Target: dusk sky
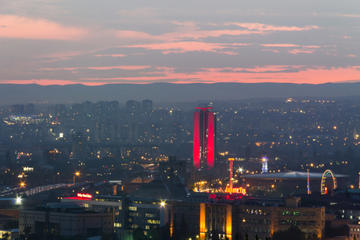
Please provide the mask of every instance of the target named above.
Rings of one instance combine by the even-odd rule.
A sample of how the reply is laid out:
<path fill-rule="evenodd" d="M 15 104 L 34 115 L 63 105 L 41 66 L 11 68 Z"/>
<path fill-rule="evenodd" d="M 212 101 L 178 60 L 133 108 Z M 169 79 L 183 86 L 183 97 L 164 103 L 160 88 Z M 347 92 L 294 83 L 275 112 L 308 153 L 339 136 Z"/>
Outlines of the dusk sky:
<path fill-rule="evenodd" d="M 205 0 L 188 1 L 150 0 L 133 0 L 129 1 L 115 0 L 98 1 L 90 0 L 0 0 L 0 83 L 71 84 L 80 83 L 90 85 L 113 83 L 146 83 L 161 82 L 186 83 L 242 82 L 246 83 L 259 82 L 314 83 L 360 81 L 360 0 L 304 0 L 300 1 L 282 0 L 258 0 L 250 1 L 228 0 L 223 1 Z"/>

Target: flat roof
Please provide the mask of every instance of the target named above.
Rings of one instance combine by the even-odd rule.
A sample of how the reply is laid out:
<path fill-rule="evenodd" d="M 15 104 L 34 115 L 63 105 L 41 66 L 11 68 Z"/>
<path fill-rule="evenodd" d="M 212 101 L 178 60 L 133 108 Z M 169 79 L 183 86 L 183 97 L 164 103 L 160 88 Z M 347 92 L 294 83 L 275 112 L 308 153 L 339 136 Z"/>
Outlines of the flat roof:
<path fill-rule="evenodd" d="M 242 175 L 241 178 L 245 178 L 262 179 L 268 180 L 277 179 L 307 179 L 307 172 L 293 171 L 289 171 L 287 172 L 274 173 L 270 173 L 254 174 Z M 321 179 L 323 173 L 314 173 L 310 172 L 309 174 L 310 180 L 315 179 Z M 336 178 L 343 178 L 348 177 L 348 175 L 336 174 L 335 175 Z"/>

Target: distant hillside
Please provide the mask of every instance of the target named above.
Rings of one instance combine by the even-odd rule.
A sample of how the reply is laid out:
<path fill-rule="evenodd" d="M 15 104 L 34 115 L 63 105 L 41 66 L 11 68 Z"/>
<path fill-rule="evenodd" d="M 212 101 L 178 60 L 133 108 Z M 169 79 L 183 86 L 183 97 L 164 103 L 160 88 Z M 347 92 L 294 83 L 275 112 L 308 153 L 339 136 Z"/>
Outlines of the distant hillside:
<path fill-rule="evenodd" d="M 0 85 L 0 104 L 29 103 L 69 103 L 80 102 L 88 100 L 92 101 L 107 100 L 116 100 L 123 102 L 132 99 L 138 100 L 147 98 L 159 102 L 185 102 L 207 100 L 238 100 L 250 98 L 294 97 L 329 97 L 352 96 L 360 96 L 360 83 L 349 83 L 327 84 L 314 85 L 304 84 L 255 83 L 253 84 L 231 83 L 201 84 L 182 84 L 156 83 L 154 84 L 120 84 L 97 86 L 71 85 L 62 86 L 54 85 L 50 86 L 28 85 L 4 84 Z"/>

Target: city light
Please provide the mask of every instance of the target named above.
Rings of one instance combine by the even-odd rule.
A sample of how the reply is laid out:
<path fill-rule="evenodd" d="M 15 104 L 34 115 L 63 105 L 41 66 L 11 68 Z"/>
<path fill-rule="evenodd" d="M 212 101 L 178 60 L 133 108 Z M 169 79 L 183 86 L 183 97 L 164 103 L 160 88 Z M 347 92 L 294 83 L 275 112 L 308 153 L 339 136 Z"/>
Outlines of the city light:
<path fill-rule="evenodd" d="M 165 200 L 161 200 L 160 202 L 160 206 L 161 208 L 165 208 L 166 206 L 166 201 Z"/>
<path fill-rule="evenodd" d="M 77 193 L 77 197 L 80 198 L 91 199 L 94 197 L 90 194 L 86 193 Z"/>
<path fill-rule="evenodd" d="M 22 200 L 24 200 L 20 197 L 22 196 L 17 196 L 15 199 L 15 204 L 17 205 L 21 205 L 22 204 Z"/>
<path fill-rule="evenodd" d="M 263 157 L 262 160 L 262 173 L 268 173 L 268 158 L 267 157 Z"/>
<path fill-rule="evenodd" d="M 180 0 L 171 5 L 153 1 L 82 1 L 64 1 L 39 5 L 40 0 L 16 1 L 0 1 L 0 41 L 5 51 L 0 53 L 0 160 L 0 224 L 0 239 L 75 239 L 216 240 L 318 240 L 333 239 L 360 240 L 360 54 L 358 41 L 360 36 L 360 1 L 265 1 L 255 4 L 242 1 L 210 1 L 192 4 Z"/>
<path fill-rule="evenodd" d="M 20 188 L 25 188 L 26 187 L 26 183 L 22 181 L 23 182 L 20 182 L 19 186 L 20 184 Z"/>
<path fill-rule="evenodd" d="M 78 171 L 77 170 L 74 174 L 73 178 L 73 182 L 74 186 L 76 182 L 76 177 L 80 177 L 80 172 Z"/>

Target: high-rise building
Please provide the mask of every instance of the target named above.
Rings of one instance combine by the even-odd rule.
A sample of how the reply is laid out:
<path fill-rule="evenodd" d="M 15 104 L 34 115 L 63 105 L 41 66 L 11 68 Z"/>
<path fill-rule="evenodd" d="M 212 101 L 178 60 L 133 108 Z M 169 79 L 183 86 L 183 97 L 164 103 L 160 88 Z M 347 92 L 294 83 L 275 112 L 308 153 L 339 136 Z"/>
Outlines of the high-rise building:
<path fill-rule="evenodd" d="M 129 113 L 134 113 L 138 112 L 141 108 L 141 106 L 140 102 L 134 100 L 130 100 L 126 102 L 126 111 Z"/>
<path fill-rule="evenodd" d="M 193 165 L 195 169 L 210 169 L 214 167 L 215 151 L 215 118 L 214 113 L 210 111 L 213 108 L 209 107 L 204 108 L 195 108 L 198 110 L 194 114 L 193 144 Z"/>
<path fill-rule="evenodd" d="M 151 113 L 153 109 L 153 102 L 150 100 L 146 100 L 148 99 L 142 101 L 142 106 L 143 112 L 147 113 Z"/>

